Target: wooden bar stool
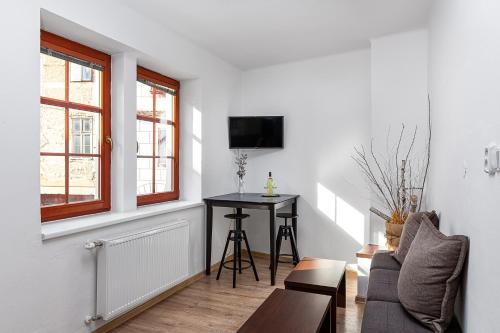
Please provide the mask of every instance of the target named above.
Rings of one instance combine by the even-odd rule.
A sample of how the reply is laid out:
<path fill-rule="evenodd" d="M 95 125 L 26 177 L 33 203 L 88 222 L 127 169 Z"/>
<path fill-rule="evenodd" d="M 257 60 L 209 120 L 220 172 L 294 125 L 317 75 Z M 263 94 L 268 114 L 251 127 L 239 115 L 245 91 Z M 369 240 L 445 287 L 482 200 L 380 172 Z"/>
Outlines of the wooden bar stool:
<path fill-rule="evenodd" d="M 280 256 L 288 256 L 292 258 L 292 262 L 295 266 L 300 260 L 300 257 L 298 251 L 296 241 L 296 235 L 294 230 L 292 226 L 288 225 L 288 219 L 293 219 L 299 216 L 291 213 L 277 213 L 276 216 L 285 220 L 285 224 L 279 226 L 279 229 L 276 241 L 276 270 L 279 262 L 284 263 L 287 261 L 280 261 Z M 290 243 L 292 251 L 292 254 L 280 254 L 282 239 L 284 238 L 286 240 L 290 237 Z"/>
<path fill-rule="evenodd" d="M 242 269 L 246 269 L 252 267 L 256 281 L 259 281 L 259 279 L 247 238 L 245 230 L 242 230 L 242 220 L 251 216 L 247 214 L 242 214 L 240 211 L 236 214 L 226 214 L 224 217 L 231 220 L 235 220 L 235 229 L 229 231 L 226 241 L 221 261 L 216 279 L 219 280 L 220 275 L 223 267 L 233 271 L 233 288 L 236 288 L 236 271 L 238 270 L 241 275 Z M 230 240 L 233 241 L 234 245 L 233 255 L 233 259 L 229 260 L 225 260 L 226 255 Z M 249 260 L 242 259 L 241 254 L 241 242 L 244 241 L 247 249 Z M 250 264 L 246 266 L 242 266 L 242 261 Z M 227 265 L 232 262 L 232 267 Z"/>

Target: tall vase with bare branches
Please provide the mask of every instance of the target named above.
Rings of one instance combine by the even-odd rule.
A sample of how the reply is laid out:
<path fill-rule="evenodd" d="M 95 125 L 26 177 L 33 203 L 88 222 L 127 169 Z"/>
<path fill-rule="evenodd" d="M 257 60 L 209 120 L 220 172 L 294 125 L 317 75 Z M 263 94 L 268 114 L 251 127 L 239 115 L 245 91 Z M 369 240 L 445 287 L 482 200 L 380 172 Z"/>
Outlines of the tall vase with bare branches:
<path fill-rule="evenodd" d="M 236 173 L 238 177 L 238 191 L 239 193 L 243 193 L 245 192 L 244 183 L 244 177 L 246 174 L 246 168 L 248 155 L 244 153 L 240 154 L 239 150 L 235 159 L 235 164 L 237 165 L 238 169 Z"/>
<path fill-rule="evenodd" d="M 386 220 L 386 237 L 389 248 L 396 248 L 399 244 L 399 240 L 404 222 L 410 212 L 419 211 L 422 207 L 422 202 L 430 161 L 430 148 L 432 133 L 430 112 L 431 114 L 430 99 L 428 95 L 428 123 L 426 148 L 423 156 L 417 156 L 413 153 L 417 134 L 417 126 L 413 130 L 408 148 L 405 152 L 401 152 L 402 146 L 406 136 L 406 128 L 403 123 L 396 145 L 394 153 L 388 153 L 385 159 L 374 151 L 373 138 L 368 151 L 364 146 L 355 149 L 354 160 L 366 178 L 371 190 L 375 195 L 379 204 L 386 213 L 374 207 L 369 208 L 371 212 Z"/>

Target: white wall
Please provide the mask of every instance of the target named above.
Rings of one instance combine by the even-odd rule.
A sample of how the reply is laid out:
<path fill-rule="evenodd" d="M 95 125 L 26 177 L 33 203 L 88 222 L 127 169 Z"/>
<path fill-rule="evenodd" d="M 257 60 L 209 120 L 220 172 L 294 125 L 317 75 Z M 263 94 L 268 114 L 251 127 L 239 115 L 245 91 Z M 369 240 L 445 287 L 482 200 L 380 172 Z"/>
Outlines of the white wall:
<path fill-rule="evenodd" d="M 190 219 L 190 275 L 204 270 L 204 211 L 201 207 L 42 242 L 41 237 L 39 191 L 39 52 L 40 8 L 44 8 L 80 25 L 86 32 L 82 34 L 82 42 L 86 37 L 100 35 L 110 48 L 123 47 L 123 52 L 133 52 L 140 64 L 182 80 L 186 88 L 186 98 L 181 93 L 184 103 L 183 114 L 181 151 L 185 154 L 194 152 L 189 148 L 195 135 L 200 148 L 197 165 L 199 170 L 192 170 L 188 157 L 183 163 L 183 185 L 190 188 L 183 196 L 193 199 L 206 195 L 232 191 L 232 181 L 219 176 L 231 172 L 231 157 L 224 132 L 227 114 L 239 108 L 240 71 L 157 24 L 114 1 L 91 0 L 83 2 L 46 0 L 10 3 L 0 12 L 0 41 L 4 52 L 0 52 L 0 60 L 3 65 L 0 86 L 2 113 L 0 120 L 0 140 L 5 143 L 0 148 L 2 159 L 0 166 L 0 202 L 1 220 L 0 251 L 3 255 L 0 282 L 0 332 L 88 332 L 96 328 L 84 326 L 83 318 L 93 312 L 95 282 L 94 259 L 83 247 L 85 240 L 114 235 L 181 218 Z M 220 258 L 226 226 L 221 223 L 214 231 L 214 261 Z M 198 125 L 195 134 L 194 117 L 203 118 L 200 132 Z M 78 35 L 78 31 L 59 31 L 64 35 Z M 115 144 L 119 145 L 125 133 L 118 133 Z M 194 111 L 186 105 L 195 106 L 199 115 L 185 114 Z M 117 175 L 126 180 L 127 172 Z"/>
<path fill-rule="evenodd" d="M 500 325 L 497 319 L 500 309 L 498 301 L 500 290 L 498 280 L 500 269 L 496 255 L 500 233 L 499 217 L 500 213 L 500 174 L 493 178 L 483 172 L 483 160 L 484 148 L 492 141 L 500 142 L 500 22 L 498 18 L 500 2 L 493 0 L 442 0 L 436 2 L 432 10 L 430 29 L 430 89 L 433 107 L 432 116 L 434 127 L 430 186 L 431 194 L 431 203 L 441 211 L 441 229 L 448 234 L 463 234 L 470 237 L 470 250 L 464 285 L 463 302 L 458 305 L 465 332 L 500 332 Z"/>
<path fill-rule="evenodd" d="M 242 115 L 283 115 L 285 126 L 285 148 L 281 150 L 265 150 L 249 151 L 248 173 L 246 177 L 247 192 L 263 192 L 268 172 L 272 170 L 279 192 L 301 194 L 298 205 L 299 220 L 298 227 L 298 243 L 301 256 L 312 256 L 353 261 L 355 253 L 366 239 L 369 197 L 360 173 L 351 159 L 354 145 L 367 144 L 370 130 L 370 54 L 368 50 L 354 52 L 280 65 L 244 72 L 243 76 Z M 250 211 L 252 217 L 244 223 L 254 250 L 269 253 L 269 231 L 268 216 L 261 211 Z"/>
<path fill-rule="evenodd" d="M 416 125 L 417 127 L 417 134 L 414 152 L 414 157 L 423 156 L 426 148 L 428 111 L 427 105 L 428 81 L 428 30 L 417 30 L 407 32 L 380 37 L 371 41 L 371 89 L 372 111 L 371 134 L 374 141 L 374 150 L 383 162 L 389 155 L 392 162 L 394 156 L 393 152 L 398 140 L 402 124 L 405 123 L 405 139 L 401 146 L 401 152 L 407 152 Z M 371 241 L 383 245 L 384 221 L 377 216 L 371 215 Z M 374 199 L 372 199 L 374 206 L 384 211 L 383 206 Z M 387 141 L 389 145 L 389 154 L 387 147 Z"/>
<path fill-rule="evenodd" d="M 3 111 L 0 120 L 0 141 L 15 143 L 0 145 L 0 184 L 4 190 L 0 192 L 1 225 L 0 250 L 3 254 L 0 284 L 0 332 L 87 332 L 94 328 L 83 325 L 83 317 L 94 310 L 94 260 L 82 247 L 83 241 L 143 228 L 179 218 L 191 220 L 190 274 L 204 270 L 204 209 L 197 208 L 43 242 L 40 233 L 39 190 L 39 46 L 40 8 L 45 8 L 121 46 L 123 52 L 131 52 L 142 65 L 182 80 L 182 181 L 183 198 L 192 200 L 235 190 L 233 157 L 227 148 L 227 114 L 285 115 L 285 150 L 250 151 L 247 191 L 262 192 L 268 171 L 272 171 L 281 192 L 302 194 L 299 203 L 299 247 L 301 254 L 353 261 L 356 249 L 369 238 L 368 211 L 370 197 L 360 173 L 350 159 L 354 145 L 368 144 L 370 136 L 384 141 L 388 124 L 394 131 L 401 122 L 423 124 L 426 115 L 427 73 L 427 33 L 418 31 L 372 40 L 372 51 L 360 51 L 286 64 L 244 72 L 241 84 L 241 72 L 161 26 L 114 1 L 89 0 L 83 3 L 53 0 L 18 2 L 0 12 L 0 29 L 0 43 L 13 51 L 0 53 L 3 66 L 0 93 Z M 500 142 L 498 130 L 500 124 L 498 91 L 500 72 L 499 22 L 496 17 L 500 4 L 493 0 L 441 0 L 434 5 L 430 30 L 430 89 L 432 98 L 434 134 L 430 183 L 431 206 L 442 211 L 442 230 L 447 234 L 461 233 L 471 237 L 471 248 L 461 314 L 467 332 L 496 331 L 500 327 L 491 320 L 500 310 L 495 300 L 500 292 L 496 279 L 500 272 L 498 266 L 491 264 L 500 227 L 497 222 L 500 177 L 490 178 L 482 170 L 482 156 L 485 145 L 492 141 Z M 254 250 L 268 252 L 268 218 L 261 212 L 251 210 L 252 218 L 244 223 Z M 224 210 L 216 208 L 213 261 L 219 260 L 227 228 L 221 216 Z M 152 30 L 160 38 L 149 39 Z M 125 180 L 130 172 L 118 175 Z"/>

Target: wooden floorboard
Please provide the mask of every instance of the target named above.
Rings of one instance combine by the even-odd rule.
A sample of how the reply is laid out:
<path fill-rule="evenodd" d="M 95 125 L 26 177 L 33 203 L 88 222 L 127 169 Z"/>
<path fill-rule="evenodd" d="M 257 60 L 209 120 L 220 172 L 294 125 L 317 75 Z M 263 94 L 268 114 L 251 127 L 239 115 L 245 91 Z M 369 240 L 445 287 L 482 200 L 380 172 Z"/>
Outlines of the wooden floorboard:
<path fill-rule="evenodd" d="M 270 276 L 268 268 L 268 261 L 263 258 L 256 258 L 260 281 L 255 281 L 252 270 L 244 270 L 242 274 L 237 276 L 237 288 L 232 289 L 232 272 L 224 269 L 218 282 L 215 273 L 193 284 L 160 303 L 154 306 L 112 331 L 116 333 L 142 333 L 157 332 L 180 333 L 200 332 L 215 333 L 235 332 L 248 318 L 276 287 L 284 288 L 283 281 L 292 269 L 292 264 L 280 264 L 277 273 L 276 286 L 270 286 Z M 355 304 L 356 286 L 356 273 L 349 271 L 347 275 L 347 309 L 337 308 L 337 332 L 359 332 L 362 318 L 363 304 Z"/>

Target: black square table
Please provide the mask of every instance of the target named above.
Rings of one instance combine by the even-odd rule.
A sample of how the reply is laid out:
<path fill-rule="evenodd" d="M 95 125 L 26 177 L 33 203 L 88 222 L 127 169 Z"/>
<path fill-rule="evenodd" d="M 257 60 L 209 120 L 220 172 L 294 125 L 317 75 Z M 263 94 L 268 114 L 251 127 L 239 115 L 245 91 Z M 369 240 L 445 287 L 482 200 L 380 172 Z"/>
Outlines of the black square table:
<path fill-rule="evenodd" d="M 271 270 L 271 285 L 275 285 L 276 262 L 275 253 L 275 218 L 276 210 L 283 207 L 291 205 L 292 214 L 297 216 L 297 200 L 300 195 L 281 194 L 276 197 L 265 197 L 260 193 L 232 193 L 223 195 L 206 198 L 204 200 L 207 208 L 206 215 L 206 275 L 210 275 L 211 271 L 212 230 L 213 222 L 213 207 L 221 207 L 236 208 L 238 213 L 241 214 L 243 208 L 252 209 L 269 210 L 269 215 L 270 264 Z M 297 236 L 297 219 L 293 218 L 292 223 L 295 236 Z"/>

